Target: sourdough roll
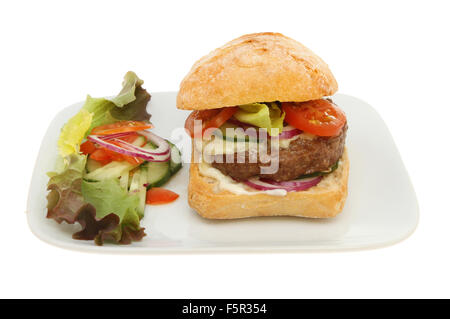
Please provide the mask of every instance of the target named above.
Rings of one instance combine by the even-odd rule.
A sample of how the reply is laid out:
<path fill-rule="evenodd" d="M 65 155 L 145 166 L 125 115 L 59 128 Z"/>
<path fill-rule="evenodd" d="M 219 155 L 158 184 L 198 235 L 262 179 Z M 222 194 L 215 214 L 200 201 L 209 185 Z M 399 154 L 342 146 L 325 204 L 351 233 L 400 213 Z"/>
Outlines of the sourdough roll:
<path fill-rule="evenodd" d="M 279 33 L 266 32 L 245 35 L 229 42 L 197 61 L 181 83 L 176 103 L 179 109 L 192 111 L 186 121 L 185 127 L 193 139 L 193 151 L 188 192 L 189 205 L 205 218 L 224 219 L 264 216 L 296 216 L 316 218 L 334 217 L 342 211 L 347 195 L 349 164 L 345 141 L 348 125 L 345 114 L 331 99 L 338 87 L 336 80 L 325 62 L 302 44 Z"/>
<path fill-rule="evenodd" d="M 177 108 L 187 110 L 204 110 L 264 101 L 277 101 L 284 102 L 295 101 L 299 102 L 318 99 L 324 96 L 331 96 L 337 91 L 338 87 L 336 80 L 325 62 L 306 47 L 300 43 L 279 33 L 266 32 L 245 35 L 230 42 L 219 48 L 197 61 L 181 83 L 177 99 Z"/>

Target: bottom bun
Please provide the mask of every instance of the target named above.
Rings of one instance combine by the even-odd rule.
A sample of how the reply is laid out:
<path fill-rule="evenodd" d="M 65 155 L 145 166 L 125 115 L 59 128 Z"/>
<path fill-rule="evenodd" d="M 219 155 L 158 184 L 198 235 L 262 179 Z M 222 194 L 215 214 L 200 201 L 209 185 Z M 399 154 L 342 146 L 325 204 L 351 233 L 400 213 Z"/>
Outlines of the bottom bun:
<path fill-rule="evenodd" d="M 305 191 L 289 192 L 284 196 L 278 196 L 261 193 L 253 195 L 238 195 L 225 190 L 217 192 L 218 181 L 209 177 L 202 176 L 199 171 L 198 164 L 192 163 L 190 169 L 190 177 L 188 193 L 188 204 L 203 217 L 211 219 L 230 219 L 263 216 L 293 216 L 315 218 L 327 218 L 334 217 L 342 211 L 347 195 L 347 188 L 349 165 L 347 151 L 345 150 L 338 167 L 334 172 L 324 177 L 319 184 Z"/>

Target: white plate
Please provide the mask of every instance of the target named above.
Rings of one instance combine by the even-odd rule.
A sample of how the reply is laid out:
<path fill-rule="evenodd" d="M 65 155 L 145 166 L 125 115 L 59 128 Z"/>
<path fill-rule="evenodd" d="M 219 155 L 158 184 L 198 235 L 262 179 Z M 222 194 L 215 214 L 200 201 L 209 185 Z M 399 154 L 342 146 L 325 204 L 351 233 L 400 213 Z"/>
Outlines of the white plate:
<path fill-rule="evenodd" d="M 418 206 L 413 187 L 388 129 L 376 111 L 368 104 L 351 96 L 339 94 L 332 98 L 347 113 L 349 125 L 347 141 L 350 160 L 349 195 L 343 212 L 335 218 L 318 220 L 290 217 L 265 217 L 223 221 L 206 220 L 198 216 L 187 204 L 188 164 L 165 186 L 181 195 L 173 204 L 158 206 L 147 206 L 145 216 L 142 222 L 147 234 L 142 241 L 125 246 L 109 244 L 97 246 L 91 241 L 73 240 L 71 236 L 80 227 L 76 225 L 59 224 L 46 218 L 46 184 L 48 179 L 45 173 L 53 169 L 57 152 L 56 143 L 59 131 L 63 124 L 80 109 L 82 102 L 63 109 L 52 121 L 42 143 L 32 178 L 27 209 L 29 225 L 33 233 L 45 242 L 65 248 L 95 252 L 124 253 L 141 253 L 253 251 L 267 252 L 282 251 L 330 251 L 375 248 L 394 244 L 409 236 L 414 230 L 418 222 Z M 171 137 L 174 128 L 182 128 L 188 112 L 177 110 L 175 106 L 176 92 L 153 93 L 148 108 L 157 133 L 167 138 Z M 189 158 L 189 149 L 184 148 L 184 158 Z"/>

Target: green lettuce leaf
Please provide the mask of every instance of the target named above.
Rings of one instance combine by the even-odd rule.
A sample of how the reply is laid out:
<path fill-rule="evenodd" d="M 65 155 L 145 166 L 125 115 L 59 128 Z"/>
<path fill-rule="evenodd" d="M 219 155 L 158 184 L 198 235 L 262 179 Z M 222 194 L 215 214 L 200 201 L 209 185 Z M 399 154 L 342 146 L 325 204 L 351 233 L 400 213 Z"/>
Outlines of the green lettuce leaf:
<path fill-rule="evenodd" d="M 137 210 L 139 203 L 138 195 L 130 194 L 120 187 L 118 178 L 99 182 L 88 182 L 83 179 L 85 169 L 86 155 L 74 154 L 66 157 L 65 168 L 60 172 L 49 173 L 48 194 L 47 218 L 53 219 L 59 223 L 65 222 L 71 224 L 77 222 L 81 224 L 82 230 L 72 235 L 74 239 L 93 240 L 99 245 L 103 244 L 104 240 L 111 240 L 118 243 L 127 244 L 141 239 L 145 236 L 144 229 L 140 227 L 140 220 Z"/>
<path fill-rule="evenodd" d="M 64 157 L 59 155 L 56 161 L 55 170 L 51 172 L 48 172 L 47 175 L 51 178 L 57 175 L 61 174 L 68 169 L 74 170 L 78 172 L 82 175 L 84 171 L 86 164 L 86 158 L 87 157 L 82 154 L 76 153 Z"/>
<path fill-rule="evenodd" d="M 122 107 L 115 107 L 110 110 L 110 113 L 113 118 L 119 120 L 128 120 L 130 119 L 138 121 L 142 121 L 149 122 L 150 116 L 146 110 L 146 106 L 150 100 L 151 96 L 146 91 L 146 90 L 138 86 L 135 91 L 135 99 Z"/>
<path fill-rule="evenodd" d="M 119 218 L 117 227 L 108 231 L 103 231 L 100 237 L 96 237 L 96 242 L 101 244 L 104 239 L 111 239 L 120 243 L 128 243 L 136 239 L 145 235 L 143 231 L 144 229 L 140 227 L 140 219 L 138 211 L 140 202 L 137 194 L 131 194 L 121 187 L 119 180 L 115 178 L 96 182 L 93 182 L 84 180 L 82 183 L 82 194 L 85 201 L 95 207 L 96 211 L 96 219 L 102 219 L 112 213 Z"/>
<path fill-rule="evenodd" d="M 140 86 L 144 83 L 134 72 L 128 71 L 125 76 L 122 85 L 122 89 L 118 95 L 112 98 L 93 98 L 88 95 L 82 109 L 73 117 L 68 121 L 62 129 L 58 142 L 59 152 L 60 156 L 65 156 L 76 153 L 82 141 L 90 132 L 94 127 L 113 123 L 120 120 L 135 120 L 148 122 L 151 116 L 146 112 L 146 107 L 151 97 L 149 93 Z"/>
<path fill-rule="evenodd" d="M 82 109 L 80 111 L 81 113 L 84 109 L 92 115 L 92 120 L 89 127 L 86 130 L 83 137 L 87 136 L 93 128 L 102 125 L 113 123 L 117 121 L 110 113 L 115 106 L 112 102 L 109 101 L 104 98 L 94 98 L 88 95 Z"/>
<path fill-rule="evenodd" d="M 139 79 L 137 75 L 132 71 L 128 71 L 124 76 L 124 80 L 122 84 L 122 89 L 116 97 L 112 98 L 106 98 L 118 107 L 121 107 L 135 100 L 135 92 L 136 88 L 140 87 L 144 82 L 143 80 Z"/>
<path fill-rule="evenodd" d="M 61 131 L 60 136 L 58 140 L 58 147 L 59 153 L 62 157 L 77 153 L 79 150 L 79 146 L 84 138 L 86 132 L 91 126 L 92 122 L 93 114 L 82 108 L 79 113 L 72 117 L 64 126 Z"/>
<path fill-rule="evenodd" d="M 271 136 L 277 136 L 282 132 L 285 113 L 281 111 L 277 104 L 273 102 L 269 103 L 255 103 L 243 105 L 240 105 L 238 111 L 234 115 L 235 118 L 242 122 L 266 129 Z"/>

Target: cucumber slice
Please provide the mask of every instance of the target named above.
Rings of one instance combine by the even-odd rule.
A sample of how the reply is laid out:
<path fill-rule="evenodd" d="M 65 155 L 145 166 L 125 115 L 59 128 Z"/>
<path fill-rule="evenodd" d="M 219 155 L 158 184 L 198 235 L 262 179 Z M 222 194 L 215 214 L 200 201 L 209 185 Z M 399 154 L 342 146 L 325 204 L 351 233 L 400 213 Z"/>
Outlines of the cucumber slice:
<path fill-rule="evenodd" d="M 143 149 L 152 150 L 157 148 L 155 145 L 150 142 L 149 142 L 143 146 L 142 147 Z"/>
<path fill-rule="evenodd" d="M 85 179 L 95 181 L 99 181 L 113 178 L 117 178 L 127 172 L 128 172 L 138 165 L 133 165 L 125 161 L 121 162 L 113 161 L 103 166 L 88 173 L 84 177 Z"/>
<path fill-rule="evenodd" d="M 162 186 L 164 184 L 170 179 L 171 175 L 170 167 L 170 163 L 168 162 L 150 162 L 148 163 L 147 164 L 147 188 L 156 187 Z"/>
<path fill-rule="evenodd" d="M 337 169 L 339 164 L 339 159 L 336 163 L 331 166 L 328 170 L 324 171 L 320 171 L 308 174 L 301 175 L 301 176 L 296 179 L 301 179 L 314 177 L 327 175 L 333 172 Z"/>
<path fill-rule="evenodd" d="M 130 186 L 129 193 L 133 195 L 138 195 L 140 200 L 140 196 L 143 191 L 143 186 L 141 183 L 141 174 L 142 176 L 141 170 L 137 170 L 133 175 Z M 144 214 L 144 212 L 140 205 L 139 205 L 137 209 L 137 213 L 141 219 Z"/>
<path fill-rule="evenodd" d="M 146 163 L 147 171 L 147 188 L 163 186 L 161 185 L 165 184 L 169 180 L 171 176 L 177 172 L 182 167 L 181 158 L 181 154 L 177 147 L 173 144 L 168 141 L 171 151 L 171 159 L 166 162 L 150 162 Z M 156 146 L 149 142 L 142 148 L 147 149 L 156 149 Z"/>
<path fill-rule="evenodd" d="M 102 167 L 102 164 L 99 162 L 88 157 L 87 161 L 86 162 L 86 171 L 89 173 L 93 171 Z"/>
<path fill-rule="evenodd" d="M 136 146 L 140 146 L 144 144 L 146 140 L 145 137 L 141 136 L 138 136 L 134 142 L 132 144 Z"/>
<path fill-rule="evenodd" d="M 143 218 L 145 209 L 146 189 L 145 185 L 147 180 L 147 169 L 145 166 L 141 166 L 138 170 L 136 170 L 132 177 L 129 192 L 131 194 L 137 194 L 139 198 L 139 205 L 137 211 L 139 215 L 140 219 Z"/>
<path fill-rule="evenodd" d="M 171 150 L 171 157 L 169 163 L 169 168 L 172 175 L 173 175 L 177 172 L 182 168 L 182 164 L 181 153 L 179 149 L 172 143 L 168 141 L 167 142 L 169 143 Z"/>
<path fill-rule="evenodd" d="M 131 182 L 129 188 L 129 193 L 135 193 L 138 191 L 140 182 L 140 170 L 136 170 L 136 171 L 133 175 L 131 179 Z"/>
<path fill-rule="evenodd" d="M 243 129 L 241 127 L 240 130 L 235 130 L 240 127 L 233 124 L 226 122 L 218 129 L 221 131 L 222 137 L 225 140 L 237 142 L 248 142 L 250 141 L 255 142 L 259 142 L 259 139 L 256 137 L 252 137 L 248 135 L 245 134 Z M 233 129 L 233 134 L 227 134 L 227 129 Z M 219 134 L 218 133 L 214 133 L 214 135 L 218 136 Z M 258 133 L 257 129 L 255 133 Z"/>
<path fill-rule="evenodd" d="M 147 176 L 148 168 L 145 166 L 141 166 L 140 170 L 139 191 L 139 202 L 140 202 L 139 206 L 138 213 L 141 214 L 140 218 L 143 218 L 144 216 L 146 201 L 146 197 L 147 189 L 145 185 L 147 182 Z"/>
<path fill-rule="evenodd" d="M 129 171 L 125 172 L 120 176 L 120 186 L 126 190 L 128 190 L 129 184 Z"/>

